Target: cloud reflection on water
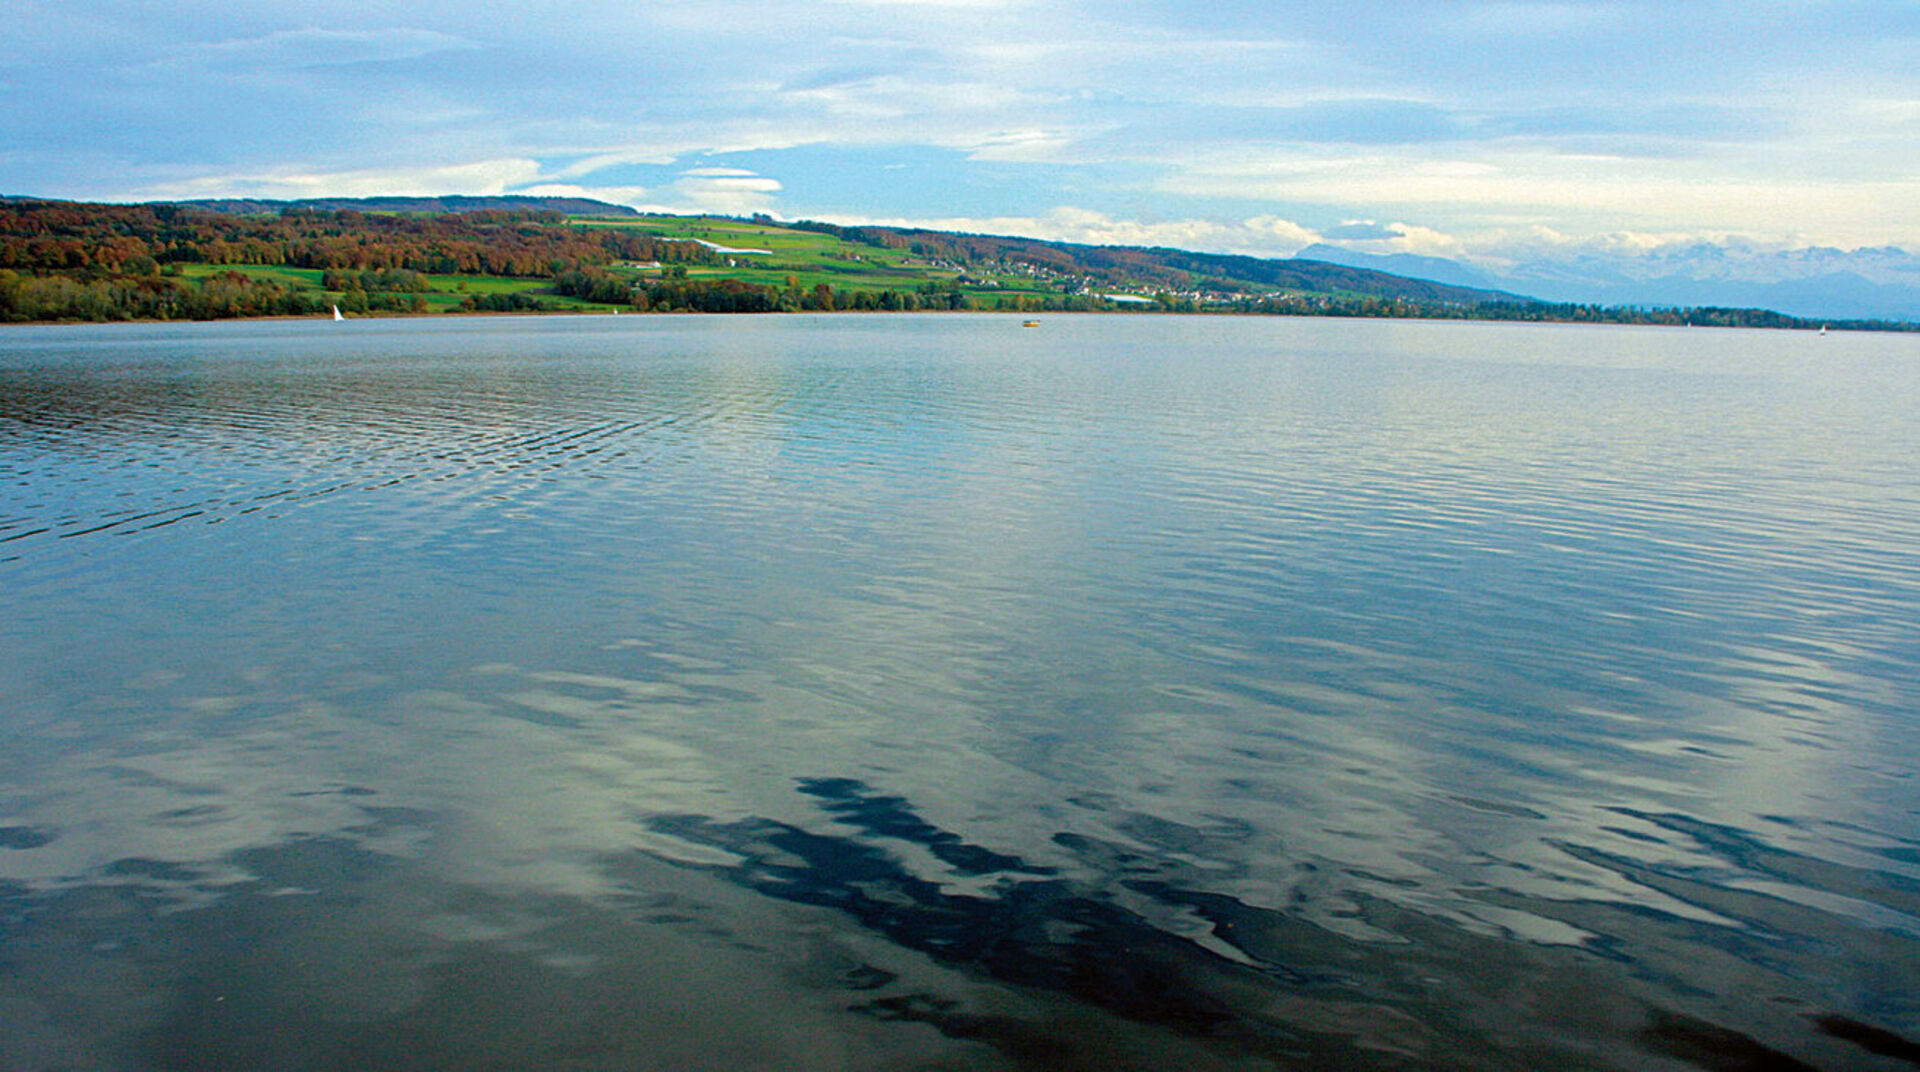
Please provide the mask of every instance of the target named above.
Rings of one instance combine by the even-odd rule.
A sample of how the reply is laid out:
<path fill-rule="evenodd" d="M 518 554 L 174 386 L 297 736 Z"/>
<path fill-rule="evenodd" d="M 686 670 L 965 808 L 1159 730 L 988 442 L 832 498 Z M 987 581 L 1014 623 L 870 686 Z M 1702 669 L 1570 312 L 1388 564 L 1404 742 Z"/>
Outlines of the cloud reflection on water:
<path fill-rule="evenodd" d="M 0 764 L 0 880 L 27 901 L 115 890 L 205 912 L 293 912 L 326 888 L 277 881 L 303 853 L 341 852 L 401 878 L 389 926 L 432 954 L 397 973 L 355 1017 L 403 1017 L 434 1003 L 433 963 L 503 949 L 558 977 L 600 979 L 592 942 L 549 938 L 567 903 L 584 919 L 675 888 L 713 940 L 796 942 L 794 926 L 918 983 L 875 990 L 860 1015 L 1023 1053 L 1065 1001 L 1187 1039 L 1216 1018 L 1297 1033 L 1322 1053 L 1442 1064 L 1485 1044 L 1631 1066 L 1642 1030 L 1682 1050 L 1727 1029 L 1765 1049 L 1849 1054 L 1779 1006 L 1910 1026 L 1920 877 L 1901 711 L 1913 685 L 1909 500 L 1780 465 L 1739 482 L 1738 470 L 1795 444 L 1791 431 L 1746 422 L 1794 395 L 1790 380 L 1726 371 L 1716 335 L 1698 364 L 1618 352 L 1475 360 L 1459 346 L 1639 345 L 1645 336 L 1476 327 L 1074 319 L 1040 342 L 988 317 L 754 323 L 392 328 L 382 345 L 424 353 L 369 363 L 248 325 L 266 364 L 231 368 L 209 334 L 202 364 L 139 364 L 135 384 L 62 372 L 3 441 L 34 490 L 7 492 L 6 517 L 49 527 L 9 545 L 24 594 L 6 632 L 11 753 Z M 162 507 L 231 505 L 154 530 L 89 526 L 143 497 Z M 1822 465 L 1885 478 L 1896 438 L 1853 442 Z M 927 937 L 939 920 L 1006 944 L 963 958 Z"/>

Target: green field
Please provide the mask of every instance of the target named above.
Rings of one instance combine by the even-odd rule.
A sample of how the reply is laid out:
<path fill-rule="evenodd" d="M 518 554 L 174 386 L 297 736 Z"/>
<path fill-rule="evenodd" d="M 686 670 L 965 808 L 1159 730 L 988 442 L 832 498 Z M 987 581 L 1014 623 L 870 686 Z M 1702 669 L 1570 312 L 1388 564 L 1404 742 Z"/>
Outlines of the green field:
<path fill-rule="evenodd" d="M 713 217 L 645 216 L 637 218 L 575 219 L 575 225 L 632 229 L 663 238 L 708 242 L 732 249 L 767 250 L 768 254 L 741 254 L 730 257 L 731 264 L 688 267 L 690 279 L 732 279 L 779 288 L 797 285 L 803 292 L 823 283 L 837 290 L 915 290 L 931 282 L 945 288 L 962 274 L 953 267 L 934 264 L 907 251 L 881 248 L 846 241 L 834 236 L 757 221 Z M 1001 296 L 1044 294 L 1048 290 L 1029 277 L 1015 274 L 975 272 L 972 278 L 995 285 L 964 284 L 960 290 L 979 301 Z"/>
<path fill-rule="evenodd" d="M 479 275 L 430 275 L 425 276 L 432 289 L 422 294 L 428 311 L 437 312 L 458 311 L 463 300 L 470 295 L 525 293 L 538 298 L 556 310 L 599 310 L 607 307 L 553 293 L 549 280 L 534 278 L 514 278 Z M 323 270 L 281 266 L 188 264 L 182 266 L 182 276 L 192 279 L 232 272 L 289 286 L 327 304 L 339 304 L 344 298 L 344 292 L 323 288 Z"/>
<path fill-rule="evenodd" d="M 296 289 L 317 291 L 321 289 L 322 270 L 279 266 L 189 264 L 181 266 L 181 274 L 188 278 L 203 278 L 230 272 L 236 272 L 253 278 L 270 280 L 295 287 Z"/>
<path fill-rule="evenodd" d="M 1024 311 L 1058 307 L 1077 287 L 1094 295 L 1071 298 L 1068 308 L 1140 308 L 1142 303 L 1107 302 L 1100 295 L 1153 296 L 1150 287 L 1121 284 L 1089 285 L 1083 278 L 999 261 L 961 266 L 902 248 L 858 242 L 837 235 L 756 219 L 704 216 L 568 217 L 566 226 L 596 230 L 627 230 L 666 240 L 707 243 L 716 248 L 712 262 L 665 265 L 621 263 L 589 267 L 638 286 L 680 276 L 695 284 L 734 280 L 788 294 L 809 294 L 822 284 L 832 289 L 838 302 L 853 294 L 915 293 L 928 302 L 920 307 L 942 307 L 957 294 L 965 300 L 956 305 L 979 310 Z M 617 305 L 558 294 L 551 278 L 478 275 L 428 275 L 431 290 L 422 295 L 422 312 L 455 312 L 469 296 L 524 294 L 557 311 L 608 311 Z M 191 277 L 233 270 L 309 292 L 316 300 L 355 311 L 343 292 L 323 290 L 321 270 L 279 267 L 193 265 L 186 270 Z M 1366 295 L 1331 288 L 1320 292 L 1336 299 L 1364 299 Z M 1291 289 L 1283 286 L 1264 289 L 1271 295 Z"/>
<path fill-rule="evenodd" d="M 761 222 L 715 217 L 645 216 L 610 218 L 578 218 L 568 221 L 576 227 L 631 229 L 661 238 L 706 242 L 729 249 L 769 251 L 763 254 L 717 252 L 722 263 L 684 265 L 689 281 L 737 280 L 760 286 L 808 291 L 824 283 L 837 293 L 923 290 L 930 284 L 945 292 L 956 288 L 980 308 L 993 309 L 999 300 L 1048 293 L 1038 281 L 1018 274 L 976 275 L 965 284 L 956 284 L 961 272 L 951 266 L 934 263 L 908 252 L 853 243 L 834 236 Z M 606 310 L 613 306 L 557 295 L 548 279 L 469 275 L 427 275 L 430 290 L 421 295 L 428 312 L 458 311 L 469 295 L 527 294 L 558 310 Z M 325 290 L 322 270 L 280 266 L 190 264 L 181 267 L 188 279 L 233 272 L 286 285 L 328 305 L 346 302 L 345 292 Z M 615 263 L 604 270 L 640 282 L 665 278 L 668 268 Z"/>

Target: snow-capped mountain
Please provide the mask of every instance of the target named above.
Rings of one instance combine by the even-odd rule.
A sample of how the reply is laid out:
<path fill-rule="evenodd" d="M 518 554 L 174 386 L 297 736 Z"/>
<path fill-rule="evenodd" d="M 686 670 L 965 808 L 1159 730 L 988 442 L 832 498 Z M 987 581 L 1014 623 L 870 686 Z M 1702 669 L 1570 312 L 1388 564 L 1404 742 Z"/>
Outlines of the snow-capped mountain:
<path fill-rule="evenodd" d="M 1536 251 L 1498 263 L 1469 264 L 1458 260 L 1409 254 L 1372 254 L 1323 243 L 1302 250 L 1295 256 L 1461 285 L 1507 290 L 1549 300 L 1619 305 L 1760 307 L 1805 317 L 1920 319 L 1920 256 L 1892 245 L 1849 250 L 1816 246 L 1773 250 L 1748 244 L 1695 242 L 1660 246 L 1642 252 L 1582 247 Z"/>

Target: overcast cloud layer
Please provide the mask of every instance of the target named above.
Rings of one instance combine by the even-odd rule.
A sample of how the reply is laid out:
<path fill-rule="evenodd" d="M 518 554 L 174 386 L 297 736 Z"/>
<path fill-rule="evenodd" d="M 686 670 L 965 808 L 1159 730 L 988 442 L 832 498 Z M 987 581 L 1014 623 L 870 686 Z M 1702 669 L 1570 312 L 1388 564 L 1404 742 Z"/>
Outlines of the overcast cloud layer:
<path fill-rule="evenodd" d="M 294 1 L 254 4 L 14 0 L 0 12 L 0 192 L 89 199 L 474 193 L 578 193 L 642 207 L 861 221 L 923 221 L 972 229 L 1286 256 L 1323 239 L 1359 251 L 1447 256 L 1501 270 L 1556 249 L 1624 254 L 1737 235 L 1758 248 L 1920 246 L 1920 8 L 1910 0 L 1612 0 L 1351 0 L 1339 5 L 1278 0 L 1064 0 L 581 0 L 573 3 Z"/>

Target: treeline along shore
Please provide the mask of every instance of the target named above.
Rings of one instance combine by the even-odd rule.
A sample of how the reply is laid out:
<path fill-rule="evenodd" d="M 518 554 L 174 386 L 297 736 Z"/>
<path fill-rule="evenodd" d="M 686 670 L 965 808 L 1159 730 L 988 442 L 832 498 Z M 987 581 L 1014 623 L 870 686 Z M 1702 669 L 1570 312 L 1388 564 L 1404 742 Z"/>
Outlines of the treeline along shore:
<path fill-rule="evenodd" d="M 102 204 L 23 198 L 0 199 L 0 322 L 87 322 L 323 315 L 337 307 L 350 314 L 606 311 L 743 313 L 924 310 L 1227 313 L 1912 331 L 1920 325 L 1893 321 L 1814 321 L 1759 309 L 1621 307 L 1547 302 L 1314 261 L 1212 255 L 1179 250 L 1088 246 L 1011 237 L 751 218 L 641 215 L 617 206 L 522 197 L 371 201 Z"/>

